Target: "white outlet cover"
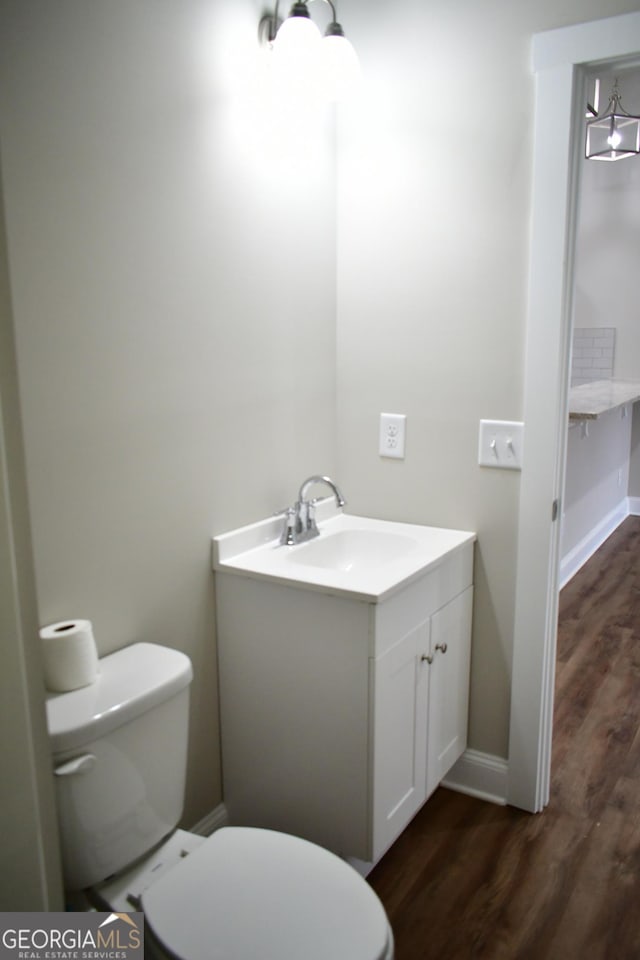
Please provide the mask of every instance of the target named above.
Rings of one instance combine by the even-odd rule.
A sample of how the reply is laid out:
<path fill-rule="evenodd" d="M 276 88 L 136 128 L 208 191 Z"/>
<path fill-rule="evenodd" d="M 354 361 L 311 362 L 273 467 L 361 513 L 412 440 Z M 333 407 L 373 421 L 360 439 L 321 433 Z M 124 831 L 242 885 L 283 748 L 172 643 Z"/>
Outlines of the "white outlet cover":
<path fill-rule="evenodd" d="M 381 413 L 380 418 L 379 441 L 379 453 L 381 457 L 400 459 L 404 459 L 405 455 L 406 415 L 402 414 Z"/>
<path fill-rule="evenodd" d="M 522 470 L 524 438 L 524 423 L 511 421 L 481 420 L 479 432 L 478 461 L 479 465 L 496 468 Z"/>

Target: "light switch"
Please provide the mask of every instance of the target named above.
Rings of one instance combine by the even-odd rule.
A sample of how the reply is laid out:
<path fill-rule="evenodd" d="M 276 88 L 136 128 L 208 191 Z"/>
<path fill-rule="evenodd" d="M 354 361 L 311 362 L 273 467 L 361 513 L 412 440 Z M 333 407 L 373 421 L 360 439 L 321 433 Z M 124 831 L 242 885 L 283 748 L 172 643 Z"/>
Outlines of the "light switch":
<path fill-rule="evenodd" d="M 481 466 L 485 466 L 504 469 L 522 469 L 524 430 L 524 422 L 486 420 L 480 420 L 478 461 Z"/>

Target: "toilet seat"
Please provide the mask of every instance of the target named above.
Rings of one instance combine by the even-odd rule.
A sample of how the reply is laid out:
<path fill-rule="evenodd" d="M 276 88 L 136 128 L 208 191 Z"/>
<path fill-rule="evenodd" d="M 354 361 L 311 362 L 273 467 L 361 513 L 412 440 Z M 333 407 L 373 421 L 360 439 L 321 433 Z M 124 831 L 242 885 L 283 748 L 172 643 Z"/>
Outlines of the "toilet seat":
<path fill-rule="evenodd" d="M 181 960 L 343 960 L 387 960 L 392 957 L 392 935 L 384 910 L 375 893 L 353 868 L 328 851 L 299 838 L 273 831 L 244 827 L 223 827 L 142 894 L 142 903 L 146 927 L 165 950 Z"/>

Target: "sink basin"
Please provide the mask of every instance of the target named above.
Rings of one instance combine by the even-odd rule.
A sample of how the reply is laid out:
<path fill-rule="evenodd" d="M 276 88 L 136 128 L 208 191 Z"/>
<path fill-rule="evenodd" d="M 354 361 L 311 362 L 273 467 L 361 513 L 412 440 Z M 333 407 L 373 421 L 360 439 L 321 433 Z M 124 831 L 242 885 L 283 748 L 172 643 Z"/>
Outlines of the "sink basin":
<path fill-rule="evenodd" d="M 283 525 L 283 516 L 272 517 L 213 538 L 213 567 L 217 574 L 229 573 L 377 603 L 443 562 L 445 558 L 476 539 L 472 532 L 355 516 L 336 508 L 332 497 L 317 504 L 318 537 L 302 544 L 282 545 L 280 541 Z"/>
<path fill-rule="evenodd" d="M 381 565 L 389 564 L 417 549 L 417 541 L 411 537 L 386 531 L 349 529 L 327 534 L 297 547 L 288 554 L 290 561 L 294 563 L 344 572 L 357 571 L 370 571 Z"/>

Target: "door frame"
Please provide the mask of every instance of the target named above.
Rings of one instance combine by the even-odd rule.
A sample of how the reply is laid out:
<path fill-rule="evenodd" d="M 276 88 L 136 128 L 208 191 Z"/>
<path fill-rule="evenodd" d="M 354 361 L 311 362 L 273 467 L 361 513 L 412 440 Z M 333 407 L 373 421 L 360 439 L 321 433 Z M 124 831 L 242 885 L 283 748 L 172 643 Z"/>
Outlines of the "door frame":
<path fill-rule="evenodd" d="M 512 675 L 507 803 L 534 812 L 542 811 L 549 798 L 559 580 L 560 522 L 552 518 L 553 503 L 560 517 L 566 452 L 573 273 L 579 170 L 584 132 L 585 66 L 640 56 L 640 13 L 632 13 L 537 34 L 532 41 L 532 64 L 535 75 L 535 125 L 528 307 L 526 333 L 524 413 L 526 428 L 525 462 L 521 478 Z"/>

